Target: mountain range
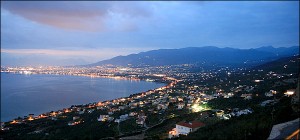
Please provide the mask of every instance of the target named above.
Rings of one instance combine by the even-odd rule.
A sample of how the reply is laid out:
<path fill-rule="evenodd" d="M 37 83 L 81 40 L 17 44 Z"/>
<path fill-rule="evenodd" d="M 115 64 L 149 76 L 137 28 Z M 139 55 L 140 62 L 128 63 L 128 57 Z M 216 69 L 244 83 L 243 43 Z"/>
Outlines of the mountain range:
<path fill-rule="evenodd" d="M 247 49 L 225 48 L 220 48 L 212 46 L 208 46 L 204 47 L 192 47 L 177 49 L 162 49 L 143 52 L 136 54 L 132 54 L 125 56 L 118 56 L 111 59 L 100 61 L 96 63 L 87 66 L 92 66 L 107 65 L 109 64 L 117 66 L 130 66 L 134 67 L 153 66 L 169 65 L 186 64 L 196 64 L 202 66 L 209 66 L 213 65 L 222 66 L 253 66 L 261 64 L 284 57 L 292 56 L 299 54 L 299 46 L 285 47 L 275 48 L 271 46 L 262 47 L 253 49 Z"/>

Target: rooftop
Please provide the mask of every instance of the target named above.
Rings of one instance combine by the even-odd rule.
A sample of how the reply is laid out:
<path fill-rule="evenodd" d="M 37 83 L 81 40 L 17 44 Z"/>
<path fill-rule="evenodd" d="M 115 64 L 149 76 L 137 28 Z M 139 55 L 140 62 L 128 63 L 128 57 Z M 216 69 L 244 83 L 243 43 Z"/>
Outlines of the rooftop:
<path fill-rule="evenodd" d="M 299 128 L 299 118 L 297 118 L 297 119 L 287 122 L 275 125 L 273 127 L 268 139 L 284 139 L 286 138 L 294 132 L 298 130 Z"/>
<path fill-rule="evenodd" d="M 201 122 L 195 121 L 191 122 L 187 123 L 189 122 L 180 122 L 176 124 L 182 126 L 183 126 L 191 128 L 196 128 L 200 127 L 205 126 L 205 124 Z"/>

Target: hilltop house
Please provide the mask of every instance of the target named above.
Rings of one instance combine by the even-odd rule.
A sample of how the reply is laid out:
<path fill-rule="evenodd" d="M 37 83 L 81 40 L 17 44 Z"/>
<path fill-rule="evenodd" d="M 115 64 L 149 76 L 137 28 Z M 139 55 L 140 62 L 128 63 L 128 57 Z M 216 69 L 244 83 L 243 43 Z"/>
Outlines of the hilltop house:
<path fill-rule="evenodd" d="M 177 109 L 183 109 L 185 105 L 185 103 L 181 102 L 180 101 L 177 105 Z"/>
<path fill-rule="evenodd" d="M 124 114 L 124 115 L 119 116 L 119 119 L 115 119 L 115 122 L 119 123 L 128 119 L 129 117 L 129 115 L 128 114 Z"/>
<path fill-rule="evenodd" d="M 244 98 L 246 100 L 252 99 L 252 94 L 242 94 L 240 97 Z"/>
<path fill-rule="evenodd" d="M 195 131 L 201 127 L 205 126 L 205 124 L 201 122 L 195 121 L 191 122 L 180 122 L 176 124 L 176 128 L 174 128 L 170 131 L 169 132 L 169 138 L 171 138 L 179 136 L 180 134 L 182 135 L 186 135 L 190 133 L 190 132 L 194 132 Z"/>
<path fill-rule="evenodd" d="M 99 118 L 96 119 L 99 121 L 107 121 L 109 117 L 109 115 L 100 115 Z"/>
<path fill-rule="evenodd" d="M 251 109 L 243 109 L 245 110 L 234 111 L 231 113 L 229 114 L 232 116 L 237 116 L 237 117 L 242 115 L 245 114 L 245 115 L 253 113 L 253 110 Z"/>
<path fill-rule="evenodd" d="M 138 125 L 145 126 L 146 124 L 145 125 L 145 121 L 147 117 L 148 116 L 143 115 L 139 115 L 137 118 L 136 122 Z"/>

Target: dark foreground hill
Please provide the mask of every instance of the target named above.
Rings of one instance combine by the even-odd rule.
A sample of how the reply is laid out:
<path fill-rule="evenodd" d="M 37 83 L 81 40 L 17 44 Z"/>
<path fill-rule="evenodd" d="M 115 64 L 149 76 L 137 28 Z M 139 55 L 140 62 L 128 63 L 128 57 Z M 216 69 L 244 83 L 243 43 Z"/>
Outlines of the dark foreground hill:
<path fill-rule="evenodd" d="M 299 64 L 300 59 L 299 55 L 295 55 L 297 56 L 284 57 L 277 60 L 265 63 L 261 65 L 256 66 L 252 69 L 261 69 L 265 71 L 272 71 L 277 73 L 280 72 L 292 73 L 296 71 L 300 72 L 299 71 L 300 62 Z"/>

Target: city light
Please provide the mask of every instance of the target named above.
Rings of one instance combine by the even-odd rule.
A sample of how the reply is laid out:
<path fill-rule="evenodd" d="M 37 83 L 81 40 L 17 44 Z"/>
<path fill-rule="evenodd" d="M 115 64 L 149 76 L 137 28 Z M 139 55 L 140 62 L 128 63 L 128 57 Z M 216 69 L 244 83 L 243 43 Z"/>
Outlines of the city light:
<path fill-rule="evenodd" d="M 194 104 L 193 106 L 192 104 L 192 112 L 199 112 L 203 110 L 204 110 L 204 108 L 198 104 Z"/>
<path fill-rule="evenodd" d="M 284 94 L 288 96 L 290 96 L 294 94 L 295 90 L 287 90 Z"/>

